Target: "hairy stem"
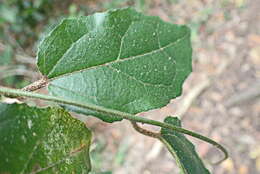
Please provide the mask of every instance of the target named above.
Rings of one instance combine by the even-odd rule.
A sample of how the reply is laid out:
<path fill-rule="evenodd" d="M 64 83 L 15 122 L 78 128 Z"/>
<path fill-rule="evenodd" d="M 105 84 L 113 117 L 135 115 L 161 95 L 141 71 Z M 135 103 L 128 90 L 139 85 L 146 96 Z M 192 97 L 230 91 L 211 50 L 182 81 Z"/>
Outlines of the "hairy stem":
<path fill-rule="evenodd" d="M 136 122 L 132 121 L 131 122 L 131 123 L 134 129 L 138 132 L 144 135 L 159 139 L 161 135 L 160 134 L 160 133 L 153 132 L 142 128 L 143 127 L 138 126 L 138 124 Z"/>
<path fill-rule="evenodd" d="M 0 94 L 9 95 L 19 97 L 27 97 L 45 100 L 55 102 L 62 104 L 66 104 L 75 106 L 87 109 L 101 113 L 109 115 L 112 115 L 120 117 L 120 118 L 135 122 L 139 122 L 141 123 L 148 124 L 165 128 L 195 137 L 199 139 L 209 143 L 221 150 L 224 154 L 225 155 L 222 161 L 228 158 L 228 154 L 226 150 L 223 146 L 211 139 L 204 136 L 188 130 L 178 127 L 174 126 L 170 124 L 157 121 L 141 117 L 140 117 L 127 113 L 116 110 L 105 108 L 101 106 L 96 105 L 89 103 L 80 103 L 76 101 L 68 100 L 63 98 L 35 93 L 20 90 L 3 87 L 0 86 Z"/>
<path fill-rule="evenodd" d="M 28 91 L 31 92 L 37 90 L 46 86 L 48 82 L 48 81 L 47 77 L 44 77 L 39 80 L 21 89 L 24 91 Z"/>

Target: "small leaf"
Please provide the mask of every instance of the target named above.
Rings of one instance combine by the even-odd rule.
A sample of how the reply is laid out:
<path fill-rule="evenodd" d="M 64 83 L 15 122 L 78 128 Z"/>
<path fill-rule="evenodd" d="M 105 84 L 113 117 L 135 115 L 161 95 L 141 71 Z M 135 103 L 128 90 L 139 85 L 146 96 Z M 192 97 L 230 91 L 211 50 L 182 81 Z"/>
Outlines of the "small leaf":
<path fill-rule="evenodd" d="M 161 134 L 163 138 L 163 143 L 166 143 L 166 145 L 174 157 L 180 169 L 183 174 L 208 174 L 210 173 L 205 167 L 203 163 L 196 152 L 195 149 L 194 145 L 182 134 L 175 131 L 170 130 L 163 128 L 161 130 Z M 166 123 L 172 124 L 172 125 L 181 127 L 181 123 L 180 120 L 176 117 L 172 117 L 168 116 L 164 121 Z"/>
<path fill-rule="evenodd" d="M 0 174 L 29 174 L 34 173 L 48 174 L 61 173 L 65 174 L 78 173 L 82 173 L 87 174 L 90 170 L 89 148 L 91 141 L 91 133 L 82 122 L 71 117 L 68 113 L 61 109 L 55 108 L 47 108 L 41 109 L 28 106 L 24 104 L 6 104 L 0 103 L 0 153 Z"/>
<path fill-rule="evenodd" d="M 130 8 L 124 8 L 101 13 L 97 13 L 91 16 L 65 19 L 41 42 L 38 52 L 38 67 L 42 74 L 48 77 L 50 82 L 48 90 L 53 95 L 80 102 L 86 102 L 113 109 L 134 114 L 164 106 L 172 99 L 180 95 L 182 90 L 182 84 L 191 71 L 191 57 L 190 30 L 185 26 L 181 26 L 167 23 L 156 17 L 143 15 Z M 70 107 L 70 109 L 88 115 L 94 115 L 105 121 L 110 122 L 116 121 L 121 119 L 117 117 L 112 117 L 80 108 Z"/>

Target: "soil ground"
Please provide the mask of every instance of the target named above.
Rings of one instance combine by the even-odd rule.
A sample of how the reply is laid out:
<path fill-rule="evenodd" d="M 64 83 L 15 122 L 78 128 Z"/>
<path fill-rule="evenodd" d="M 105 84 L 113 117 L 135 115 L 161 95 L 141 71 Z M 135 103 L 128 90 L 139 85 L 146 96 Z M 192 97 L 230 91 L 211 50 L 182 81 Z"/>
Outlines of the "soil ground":
<path fill-rule="evenodd" d="M 140 114 L 141 116 L 156 119 L 162 121 L 166 115 L 177 115 L 182 118 L 182 123 L 184 127 L 210 137 L 222 144 L 227 148 L 230 156 L 231 157 L 220 165 L 211 165 L 209 164 L 221 158 L 221 153 L 212 146 L 198 140 L 192 139 L 199 153 L 202 157 L 212 173 L 217 174 L 253 174 L 260 173 L 260 102 L 259 98 L 260 88 L 260 19 L 258 11 L 260 10 L 260 2 L 256 0 L 247 1 L 239 0 L 235 0 L 231 2 L 223 1 L 206 0 L 202 1 L 180 1 L 175 4 L 171 4 L 164 1 L 155 0 L 150 3 L 148 14 L 159 16 L 165 20 L 181 24 L 189 24 L 193 32 L 193 73 L 187 80 L 184 85 L 183 95 L 163 108 Z M 109 125 L 91 119 L 89 123 L 95 132 L 95 142 L 102 142 L 106 144 L 106 148 L 100 152 L 102 157 L 102 167 L 106 170 L 112 170 L 116 174 L 171 174 L 178 174 L 178 170 L 171 156 L 161 144 L 152 138 L 146 137 L 135 132 L 128 122 Z"/>

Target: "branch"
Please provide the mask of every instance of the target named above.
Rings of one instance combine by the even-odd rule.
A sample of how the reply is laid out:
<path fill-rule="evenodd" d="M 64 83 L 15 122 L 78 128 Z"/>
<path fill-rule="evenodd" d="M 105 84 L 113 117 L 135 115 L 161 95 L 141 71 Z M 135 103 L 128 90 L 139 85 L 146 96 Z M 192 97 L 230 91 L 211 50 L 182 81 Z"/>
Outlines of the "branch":
<path fill-rule="evenodd" d="M 218 143 L 213 140 L 209 138 L 191 131 L 178 127 L 174 126 L 170 124 L 157 121 L 141 117 L 140 117 L 127 113 L 116 110 L 110 109 L 100 106 L 89 103 L 81 103 L 76 101 L 68 100 L 63 98 L 35 93 L 23 91 L 22 90 L 12 89 L 0 86 L 0 95 L 1 93 L 4 95 L 9 95 L 19 97 L 27 97 L 45 100 L 55 102 L 62 104 L 66 104 L 75 106 L 87 109 L 98 112 L 103 114 L 112 115 L 131 121 L 136 122 L 157 126 L 179 132 L 185 134 L 186 134 L 204 141 L 207 142 L 212 145 L 219 149 L 224 153 L 224 157 L 222 161 L 228 158 L 228 153 L 224 147 Z"/>
<path fill-rule="evenodd" d="M 132 121 L 131 122 L 131 123 L 134 129 L 138 132 L 144 135 L 159 139 L 160 135 L 161 137 L 160 133 L 153 132 L 142 128 L 139 126 L 138 125 L 136 122 Z"/>

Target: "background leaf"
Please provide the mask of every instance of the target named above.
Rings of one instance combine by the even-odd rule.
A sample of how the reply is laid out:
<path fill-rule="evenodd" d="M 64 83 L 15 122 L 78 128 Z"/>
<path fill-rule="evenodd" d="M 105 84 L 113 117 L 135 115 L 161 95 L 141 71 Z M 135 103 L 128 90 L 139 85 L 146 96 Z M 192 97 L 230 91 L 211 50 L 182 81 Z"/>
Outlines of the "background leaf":
<path fill-rule="evenodd" d="M 196 152 L 195 149 L 194 145 L 182 134 L 175 131 L 167 130 L 169 129 L 162 128 L 161 130 L 161 134 L 163 138 L 164 142 L 174 157 L 178 165 L 181 170 L 182 174 L 209 174 L 209 172 L 205 167 L 203 163 Z M 172 125 L 181 127 L 181 123 L 180 120 L 176 117 L 172 117 L 168 116 L 164 121 L 166 123 L 172 124 Z"/>
<path fill-rule="evenodd" d="M 41 109 L 28 106 L 24 104 L 6 104 L 0 103 L 0 153 L 0 174 L 4 174 L 8 173 L 12 174 L 21 173 L 19 174 L 40 173 L 42 174 L 59 173 L 69 174 L 74 173 L 83 173 L 87 174 L 90 171 L 89 148 L 91 141 L 91 133 L 82 122 L 71 117 L 68 113 L 61 109 L 53 108 L 49 108 Z"/>
<path fill-rule="evenodd" d="M 167 104 L 169 100 L 181 95 L 182 83 L 191 71 L 191 56 L 190 33 L 189 29 L 184 26 L 180 26 L 164 22 L 157 17 L 143 15 L 130 8 L 123 9 L 114 10 L 103 13 L 97 13 L 91 16 L 65 19 L 40 43 L 38 54 L 38 66 L 43 75 L 47 76 L 50 80 L 49 91 L 53 95 L 82 102 L 87 102 L 106 107 L 134 114 L 163 106 Z M 114 117 L 106 116 L 80 108 L 70 107 L 73 111 L 94 115 L 105 121 L 112 122 L 121 119 Z"/>

